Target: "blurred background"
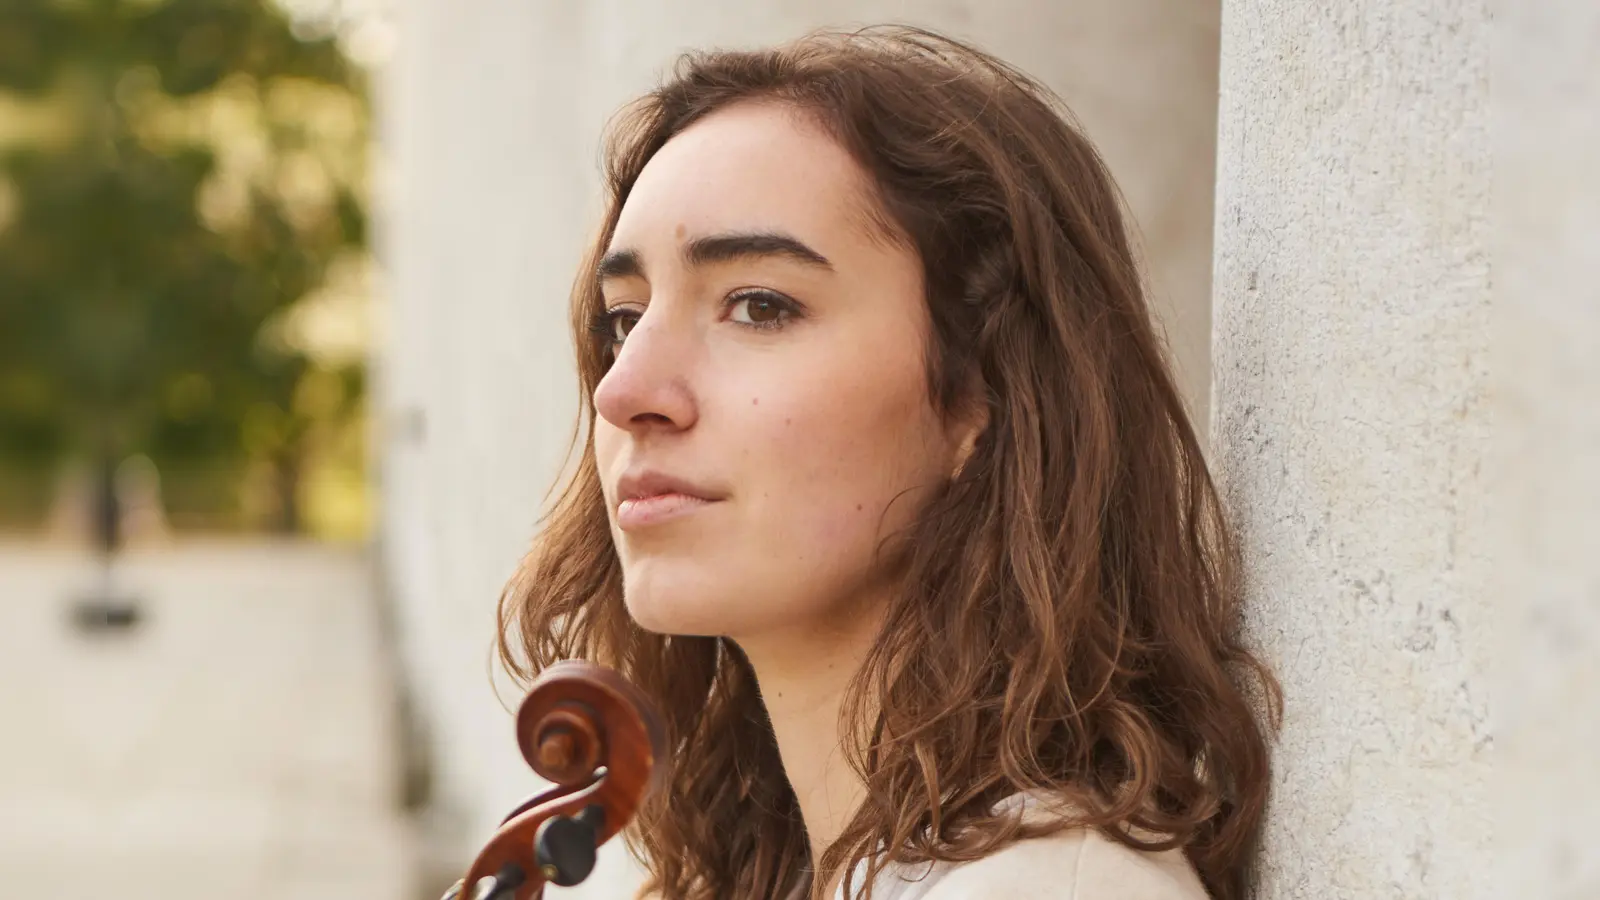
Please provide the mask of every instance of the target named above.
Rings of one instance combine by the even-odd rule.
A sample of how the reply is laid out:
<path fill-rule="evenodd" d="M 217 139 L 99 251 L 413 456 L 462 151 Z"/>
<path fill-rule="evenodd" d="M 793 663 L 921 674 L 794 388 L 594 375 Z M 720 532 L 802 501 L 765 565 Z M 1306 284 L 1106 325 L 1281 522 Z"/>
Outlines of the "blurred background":
<path fill-rule="evenodd" d="M 398 763 L 395 691 L 371 561 L 374 486 L 367 413 L 375 295 L 371 241 L 372 86 L 388 28 L 378 7 L 243 0 L 5 0 L 0 3 L 0 636 L 0 714 L 9 740 L 0 758 L 0 881 L 7 896 L 418 897 Z"/>
<path fill-rule="evenodd" d="M 10 897 L 432 899 L 454 878 L 508 808 L 539 785 L 516 752 L 509 716 L 520 696 L 492 660 L 494 605 L 562 468 L 577 407 L 565 308 L 575 264 L 600 215 L 599 146 L 605 121 L 690 47 L 773 44 L 817 27 L 910 21 L 977 42 L 1054 87 L 1101 150 L 1124 191 L 1174 365 L 1243 537 L 1250 580 L 1249 639 L 1276 665 L 1289 693 L 1261 897 L 1490 897 L 1477 865 L 1489 848 L 1489 544 L 1509 549 L 1496 573 L 1530 599 L 1511 630 L 1534 666 L 1510 669 L 1511 684 L 1558 699 L 1518 706 L 1519 723 L 1561 741 L 1509 741 L 1507 751 L 1597 802 L 1598 779 L 1551 747 L 1592 745 L 1600 731 L 1567 715 L 1594 682 L 1600 485 L 1594 474 L 1600 299 L 1579 272 L 1600 242 L 1587 149 L 1600 139 L 1591 48 L 1600 45 L 1600 15 L 1584 3 L 1527 4 L 1505 14 L 1494 98 L 1531 127 L 1490 140 L 1489 8 L 1468 0 L 1300 4 L 1285 0 L 572 0 L 0 0 L 0 724 L 0 892 Z M 1600 897 L 1600 868 L 1556 817 L 1512 847 L 1553 897 Z M 1488 519 L 1491 342 L 1513 362 L 1497 392 L 1512 427 L 1555 437 L 1509 444 L 1523 499 Z M 1494 281 L 1526 288 L 1545 305 L 1490 326 L 1490 244 L 1510 260 Z M 638 869 L 613 846 L 590 882 L 561 896 L 624 897 Z M 1488 216 L 1493 152 L 1516 166 L 1493 181 L 1515 229 L 1491 241 Z M 1550 164 L 1531 126 L 1558 130 L 1570 152 Z"/>
<path fill-rule="evenodd" d="M 369 331 L 370 77 L 335 34 L 341 22 L 314 8 L 226 2 L 35 2 L 7 2 L 0 23 L 0 139 L 5 187 L 0 196 L 0 262 L 3 284 L 0 492 L 7 529 L 71 531 L 80 512 L 73 507 L 108 464 L 129 503 L 150 508 L 137 531 L 259 532 L 357 541 L 368 532 L 364 418 Z"/>

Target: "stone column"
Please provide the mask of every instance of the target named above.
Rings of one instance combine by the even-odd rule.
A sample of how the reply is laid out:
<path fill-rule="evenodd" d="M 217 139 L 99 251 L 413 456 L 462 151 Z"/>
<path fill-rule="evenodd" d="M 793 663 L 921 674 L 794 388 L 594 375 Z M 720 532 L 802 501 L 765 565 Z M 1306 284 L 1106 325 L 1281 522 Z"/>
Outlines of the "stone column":
<path fill-rule="evenodd" d="M 493 656 L 496 600 L 531 537 L 546 492 L 562 464 L 578 405 L 567 323 L 567 293 L 587 230 L 595 176 L 593 134 L 578 140 L 583 78 L 583 4 L 472 0 L 402 0 L 396 12 L 401 39 L 379 96 L 383 126 L 379 171 L 384 175 L 379 251 L 387 278 L 386 332 L 378 370 L 382 446 L 381 563 L 392 602 L 429 770 L 424 866 L 453 879 L 511 806 L 540 786 L 517 750 L 511 718 L 520 694 L 499 675 Z"/>
<path fill-rule="evenodd" d="M 1487 221 L 1490 185 L 1488 9 L 1485 0 L 1290 2 L 1286 0 L 1226 0 L 1222 25 L 1213 340 L 1214 454 L 1247 565 L 1251 638 L 1278 670 L 1287 698 L 1258 895 L 1273 900 L 1488 897 L 1490 732 L 1487 691 L 1489 622 L 1485 501 L 1490 293 Z"/>
<path fill-rule="evenodd" d="M 1502 784 L 1495 852 L 1503 867 L 1498 897 L 1586 898 L 1600 896 L 1600 861 L 1590 823 L 1600 798 L 1600 711 L 1594 696 L 1600 681 L 1600 346 L 1600 174 L 1593 163 L 1600 137 L 1600 4 L 1574 2 L 1509 4 L 1497 9 L 1494 80 L 1496 268 L 1495 370 L 1497 391 L 1496 594 L 1502 598 L 1503 639 L 1497 647 L 1496 713 L 1504 731 L 1496 765 Z"/>

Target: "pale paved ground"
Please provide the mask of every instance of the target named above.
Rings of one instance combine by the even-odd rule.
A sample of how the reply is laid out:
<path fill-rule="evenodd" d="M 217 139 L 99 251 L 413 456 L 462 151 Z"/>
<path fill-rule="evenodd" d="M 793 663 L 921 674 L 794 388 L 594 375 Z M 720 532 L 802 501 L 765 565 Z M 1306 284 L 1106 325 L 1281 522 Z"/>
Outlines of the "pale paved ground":
<path fill-rule="evenodd" d="M 210 543 L 142 554 L 129 561 L 123 581 L 147 597 L 148 619 L 138 633 L 87 640 L 68 628 L 64 616 L 69 596 L 96 583 L 93 565 L 64 551 L 0 545 L 0 896 L 57 900 L 415 900 L 408 829 L 394 808 L 396 759 L 388 675 L 367 571 L 360 552 L 307 545 Z"/>

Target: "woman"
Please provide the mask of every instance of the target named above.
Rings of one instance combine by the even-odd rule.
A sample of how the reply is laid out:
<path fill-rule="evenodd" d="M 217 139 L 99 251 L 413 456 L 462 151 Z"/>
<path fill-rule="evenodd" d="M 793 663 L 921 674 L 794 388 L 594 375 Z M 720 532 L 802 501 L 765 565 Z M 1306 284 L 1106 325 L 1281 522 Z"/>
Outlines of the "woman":
<path fill-rule="evenodd" d="M 607 151 L 608 208 L 573 297 L 586 440 L 576 472 L 501 606 L 501 653 L 523 677 L 558 659 L 587 658 L 618 668 L 660 704 L 674 755 L 668 787 L 645 806 L 631 841 L 650 874 L 647 894 L 664 898 L 1082 898 L 1241 898 L 1268 787 L 1268 750 L 1242 678 L 1274 697 L 1271 677 L 1236 643 L 1233 551 L 1197 441 L 1154 332 L 1113 186 L 1095 152 L 1038 84 L 981 51 L 919 30 L 817 34 L 773 51 L 697 53 L 615 125 Z"/>

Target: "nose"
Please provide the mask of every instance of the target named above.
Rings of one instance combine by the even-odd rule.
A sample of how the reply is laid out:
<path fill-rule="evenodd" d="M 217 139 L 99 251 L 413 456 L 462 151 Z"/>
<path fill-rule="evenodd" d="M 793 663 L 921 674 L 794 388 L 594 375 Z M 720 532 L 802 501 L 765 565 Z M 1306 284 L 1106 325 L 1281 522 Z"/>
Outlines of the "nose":
<path fill-rule="evenodd" d="M 593 398 L 597 414 L 616 428 L 640 435 L 652 431 L 680 431 L 692 427 L 697 418 L 697 404 L 690 386 L 695 349 L 689 323 L 674 321 L 665 303 L 652 303 L 628 334 L 610 368 L 597 385 Z"/>

